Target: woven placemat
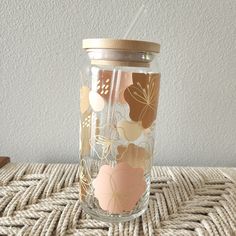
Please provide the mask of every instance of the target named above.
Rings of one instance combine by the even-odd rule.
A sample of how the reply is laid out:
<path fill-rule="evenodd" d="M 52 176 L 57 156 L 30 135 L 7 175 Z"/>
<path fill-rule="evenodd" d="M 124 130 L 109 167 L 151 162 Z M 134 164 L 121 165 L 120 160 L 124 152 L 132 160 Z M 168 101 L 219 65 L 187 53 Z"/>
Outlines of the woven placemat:
<path fill-rule="evenodd" d="M 186 168 L 164 167 L 154 167 L 152 171 L 152 180 L 150 200 L 148 210 L 140 217 L 133 221 L 122 224 L 110 224 L 97 221 L 92 219 L 81 210 L 78 199 L 79 166 L 74 164 L 14 164 L 10 163 L 0 169 L 0 235 L 90 235 L 128 235 L 132 236 L 139 235 L 214 235 L 228 236 L 236 235 L 236 183 L 230 178 L 236 171 L 229 168 L 230 176 L 226 175 L 221 169 L 213 168 Z"/>

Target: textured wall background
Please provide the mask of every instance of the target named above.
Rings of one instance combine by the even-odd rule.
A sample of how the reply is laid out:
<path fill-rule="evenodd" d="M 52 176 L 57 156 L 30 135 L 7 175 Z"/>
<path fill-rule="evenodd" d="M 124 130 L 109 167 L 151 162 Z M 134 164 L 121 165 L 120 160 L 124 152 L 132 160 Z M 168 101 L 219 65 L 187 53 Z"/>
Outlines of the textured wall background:
<path fill-rule="evenodd" d="M 81 52 L 81 38 L 96 37 L 121 37 L 130 21 L 142 2 L 133 0 L 103 1 L 73 0 L 69 1 L 45 0 L 2 0 L 0 6 L 1 73 L 0 82 L 0 155 L 10 155 L 14 161 L 57 162 L 78 162 L 78 133 L 79 99 L 78 88 L 79 56 Z M 160 104 L 159 108 L 156 163 L 160 165 L 181 165 L 236 166 L 236 27 L 236 0 L 179 0 L 171 0 L 159 1 L 153 0 L 146 2 L 150 10 L 150 16 L 144 18 L 142 23 L 138 24 L 133 33 L 135 37 L 161 42 L 161 56 L 160 61 L 162 77 Z"/>

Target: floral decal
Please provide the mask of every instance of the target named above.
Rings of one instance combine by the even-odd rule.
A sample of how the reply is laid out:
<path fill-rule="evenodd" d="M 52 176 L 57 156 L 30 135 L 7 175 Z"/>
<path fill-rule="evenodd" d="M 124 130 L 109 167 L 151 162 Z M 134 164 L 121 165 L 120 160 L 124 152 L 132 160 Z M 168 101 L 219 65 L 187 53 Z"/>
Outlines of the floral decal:
<path fill-rule="evenodd" d="M 94 113 L 92 115 L 92 113 L 88 111 L 81 115 L 80 132 L 80 154 L 81 156 L 85 156 L 89 155 L 91 147 L 90 144 L 91 136 L 99 135 L 99 120 Z M 94 127 L 93 129 L 90 127 Z"/>
<path fill-rule="evenodd" d="M 124 93 L 125 99 L 129 105 L 130 111 L 130 118 L 134 121 L 141 121 L 143 128 L 147 128 L 151 126 L 153 122 L 156 118 L 157 112 L 158 97 L 159 93 L 160 78 L 160 74 L 150 74 L 136 73 L 132 73 L 133 84 L 127 88 Z"/>
<path fill-rule="evenodd" d="M 112 91 L 111 89 L 112 73 L 113 73 L 112 71 L 104 70 L 100 70 L 98 75 L 97 86 L 97 93 L 101 96 L 107 101 L 109 101 L 110 95 Z"/>
<path fill-rule="evenodd" d="M 94 193 L 99 202 L 100 207 L 104 210 L 114 214 L 118 214 L 126 211 L 130 211 L 134 208 L 138 201 L 145 191 L 146 187 L 146 183 L 144 179 L 144 173 L 143 169 L 139 168 L 134 168 L 130 167 L 127 163 L 123 162 L 118 164 L 114 167 L 107 165 L 103 165 L 100 169 L 98 174 L 96 178 L 92 184 L 95 190 Z"/>
<path fill-rule="evenodd" d="M 101 131 L 101 132 L 96 134 L 96 135 L 91 136 L 90 143 L 90 145 L 93 151 L 92 155 L 97 157 L 101 160 L 108 160 L 109 158 L 114 156 L 116 152 L 115 144 L 118 140 L 117 139 L 117 133 L 115 127 L 111 124 L 107 124 L 99 126 L 99 131 Z"/>
<path fill-rule="evenodd" d="M 120 162 L 124 162 L 128 163 L 131 167 L 138 168 L 143 168 L 144 170 L 148 168 L 150 157 L 150 155 L 148 151 L 146 151 L 146 149 L 142 147 L 140 147 L 132 143 L 127 146 L 129 147 L 121 145 L 117 147 L 118 155 L 117 153 L 116 159 L 118 163 Z"/>
<path fill-rule="evenodd" d="M 81 122 L 80 131 L 81 135 L 80 140 L 80 154 L 83 156 L 88 155 L 90 151 L 90 142 L 89 144 L 91 129 L 91 119 L 92 115 L 91 112 L 85 112 L 85 113 L 81 115 Z"/>
<path fill-rule="evenodd" d="M 104 100 L 108 102 L 110 99 L 113 104 L 114 102 L 121 103 L 125 103 L 124 94 L 125 89 L 132 84 L 132 73 L 128 72 L 118 71 L 100 70 L 98 75 L 97 86 L 97 92 L 100 96 L 104 98 Z"/>
<path fill-rule="evenodd" d="M 93 143 L 90 145 L 92 146 L 95 153 L 100 160 L 106 160 L 111 153 L 112 152 L 112 148 L 114 143 L 114 140 L 104 136 L 100 135 L 95 135 L 95 137 Z"/>
<path fill-rule="evenodd" d="M 80 163 L 79 172 L 79 197 L 80 201 L 83 201 L 85 198 L 88 193 L 89 195 L 89 190 L 91 183 L 91 177 L 87 168 L 86 167 L 86 163 L 84 159 L 81 159 Z"/>
<path fill-rule="evenodd" d="M 141 136 L 143 129 L 143 128 L 140 123 L 141 122 L 137 122 L 125 120 L 122 120 L 117 122 L 117 130 L 119 134 L 120 137 L 125 140 L 129 141 L 133 141 L 137 139 Z"/>
<path fill-rule="evenodd" d="M 89 94 L 89 101 L 92 108 L 95 112 L 98 112 L 103 110 L 105 105 L 105 102 L 102 96 L 101 96 L 97 93 L 93 91 L 90 91 Z"/>
<path fill-rule="evenodd" d="M 119 89 L 119 97 L 118 102 L 122 104 L 126 103 L 124 96 L 124 92 L 127 87 L 131 85 L 132 85 L 133 81 L 132 83 L 132 73 L 128 72 L 126 72 L 118 71 L 118 75 L 117 75 L 120 80 Z"/>

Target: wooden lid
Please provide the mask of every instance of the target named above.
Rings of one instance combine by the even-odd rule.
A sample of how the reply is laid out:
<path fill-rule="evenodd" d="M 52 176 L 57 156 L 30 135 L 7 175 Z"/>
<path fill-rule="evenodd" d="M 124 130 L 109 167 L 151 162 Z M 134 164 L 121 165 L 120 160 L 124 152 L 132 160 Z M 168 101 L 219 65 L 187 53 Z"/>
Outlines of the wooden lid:
<path fill-rule="evenodd" d="M 146 52 L 152 52 L 159 53 L 160 51 L 160 44 L 152 42 L 144 41 L 133 40 L 119 39 L 110 39 L 99 38 L 95 39 L 84 39 L 83 41 L 83 45 L 82 45 L 84 49 L 116 49 L 129 51 Z"/>

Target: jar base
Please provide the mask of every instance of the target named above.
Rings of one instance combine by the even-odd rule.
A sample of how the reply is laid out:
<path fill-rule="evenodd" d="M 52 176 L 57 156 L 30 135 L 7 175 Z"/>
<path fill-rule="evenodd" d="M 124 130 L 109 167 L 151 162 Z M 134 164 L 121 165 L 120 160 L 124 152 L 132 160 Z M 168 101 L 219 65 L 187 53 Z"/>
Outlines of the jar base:
<path fill-rule="evenodd" d="M 128 221 L 133 220 L 138 217 L 142 215 L 147 209 L 148 205 L 140 210 L 140 211 L 135 212 L 131 214 L 127 213 L 128 214 L 113 214 L 107 215 L 95 214 L 97 213 L 93 211 L 95 210 L 90 209 L 82 204 L 82 208 L 84 211 L 84 212 L 88 214 L 93 218 L 100 221 L 114 223 L 120 223 Z"/>
<path fill-rule="evenodd" d="M 148 207 L 150 195 L 150 174 L 145 175 L 145 179 L 147 187 L 145 192 L 134 209 L 130 212 L 126 212 L 118 214 L 113 214 L 103 210 L 99 207 L 99 203 L 96 198 L 92 195 L 91 194 L 91 199 L 87 198 L 86 197 L 86 201 L 80 203 L 82 208 L 84 211 L 86 213 L 95 219 L 98 220 L 105 222 L 116 223 L 124 222 L 132 220 L 138 217 L 144 213 Z"/>

